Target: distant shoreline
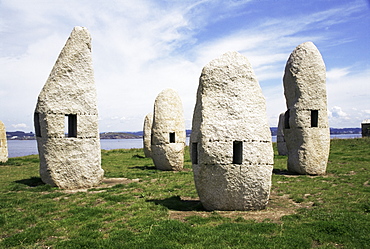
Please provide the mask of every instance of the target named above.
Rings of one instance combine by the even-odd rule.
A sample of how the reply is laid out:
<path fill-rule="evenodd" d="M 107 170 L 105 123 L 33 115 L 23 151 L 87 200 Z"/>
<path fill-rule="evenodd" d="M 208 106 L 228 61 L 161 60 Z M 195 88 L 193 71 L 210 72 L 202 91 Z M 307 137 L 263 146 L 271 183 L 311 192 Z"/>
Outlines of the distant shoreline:
<path fill-rule="evenodd" d="M 135 132 L 104 132 L 100 133 L 100 139 L 142 139 L 143 137 L 143 133 L 142 131 L 139 131 Z M 27 133 L 22 131 L 17 131 L 13 132 L 6 132 L 7 136 L 7 140 L 35 140 L 36 138 L 34 133 L 32 132 Z M 330 135 L 349 134 L 361 134 L 361 128 L 330 128 Z M 277 127 L 270 127 L 272 137 L 277 135 Z M 186 136 L 189 137 L 191 133 L 191 130 L 186 130 Z"/>

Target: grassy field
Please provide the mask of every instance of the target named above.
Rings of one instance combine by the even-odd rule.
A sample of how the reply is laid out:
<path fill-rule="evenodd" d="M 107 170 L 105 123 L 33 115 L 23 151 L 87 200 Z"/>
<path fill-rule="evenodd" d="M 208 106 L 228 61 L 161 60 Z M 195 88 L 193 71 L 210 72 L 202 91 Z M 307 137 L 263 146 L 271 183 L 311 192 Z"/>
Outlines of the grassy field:
<path fill-rule="evenodd" d="M 221 211 L 207 212 L 202 208 L 195 190 L 188 151 L 185 157 L 185 170 L 180 172 L 166 172 L 156 170 L 151 160 L 144 157 L 142 149 L 102 151 L 102 163 L 106 178 L 100 186 L 92 189 L 76 191 L 61 190 L 42 184 L 38 172 L 39 156 L 29 156 L 18 158 L 11 158 L 6 164 L 0 164 L 0 248 L 317 248 L 370 248 L 370 139 L 331 140 L 331 152 L 326 176 L 293 175 L 286 171 L 286 157 L 275 155 L 275 162 L 271 197 L 267 209 L 259 211 Z"/>

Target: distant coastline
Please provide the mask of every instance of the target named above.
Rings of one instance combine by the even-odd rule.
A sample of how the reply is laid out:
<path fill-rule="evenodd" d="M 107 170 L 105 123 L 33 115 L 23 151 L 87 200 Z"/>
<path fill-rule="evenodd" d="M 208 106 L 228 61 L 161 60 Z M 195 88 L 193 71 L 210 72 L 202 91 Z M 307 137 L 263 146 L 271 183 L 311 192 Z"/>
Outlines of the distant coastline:
<path fill-rule="evenodd" d="M 136 132 L 104 132 L 100 133 L 100 139 L 142 139 L 143 135 L 143 131 L 138 131 Z M 35 140 L 36 138 L 34 133 L 32 132 L 27 133 L 22 131 L 17 131 L 13 132 L 6 132 L 7 136 L 7 140 Z M 330 133 L 331 135 L 342 134 L 361 134 L 361 128 L 330 128 Z M 270 127 L 271 132 L 272 136 L 276 136 L 277 134 L 277 127 Z M 191 130 L 186 130 L 186 134 L 188 138 L 191 134 Z"/>

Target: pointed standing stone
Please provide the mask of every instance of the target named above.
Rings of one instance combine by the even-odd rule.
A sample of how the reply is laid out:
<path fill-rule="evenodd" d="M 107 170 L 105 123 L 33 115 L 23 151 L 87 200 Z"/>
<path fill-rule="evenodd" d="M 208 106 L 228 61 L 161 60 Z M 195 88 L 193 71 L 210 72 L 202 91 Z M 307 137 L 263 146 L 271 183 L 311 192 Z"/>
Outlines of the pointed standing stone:
<path fill-rule="evenodd" d="M 281 155 L 287 155 L 288 153 L 286 145 L 286 142 L 284 136 L 284 125 L 285 117 L 284 113 L 281 113 L 279 116 L 278 128 L 277 133 L 277 144 L 278 154 Z"/>
<path fill-rule="evenodd" d="M 144 120 L 143 131 L 143 146 L 145 157 L 151 158 L 151 134 L 153 118 L 153 114 L 152 113 L 148 113 L 145 118 Z"/>
<path fill-rule="evenodd" d="M 271 134 L 267 120 L 265 99 L 251 66 L 246 57 L 236 52 L 228 52 L 208 64 L 203 68 L 199 83 L 196 105 L 194 110 L 190 148 L 195 185 L 202 204 L 207 210 L 239 210 L 262 209 L 266 207 L 269 197 L 273 164 L 273 152 L 271 138 Z"/>
<path fill-rule="evenodd" d="M 6 131 L 4 123 L 1 120 L 0 122 L 0 162 L 2 162 L 4 163 L 8 161 L 8 151 L 7 144 Z"/>
<path fill-rule="evenodd" d="M 34 121 L 40 160 L 40 173 L 42 181 L 50 185 L 66 189 L 88 188 L 99 184 L 103 177 L 104 172 L 101 166 L 101 155 L 98 124 L 97 101 L 91 54 L 91 38 L 87 29 L 82 27 L 75 27 L 60 54 L 50 74 L 48 79 L 39 95 L 34 117 Z"/>
<path fill-rule="evenodd" d="M 183 169 L 184 159 L 184 149 L 186 140 L 185 125 L 182 103 L 180 98 L 176 91 L 169 89 L 164 89 L 157 97 L 154 105 L 151 146 L 152 152 L 152 159 L 157 169 L 164 170 L 179 170 Z"/>
<path fill-rule="evenodd" d="M 284 134 L 288 151 L 288 170 L 294 172 L 301 174 L 305 174 L 320 175 L 325 174 L 328 160 L 330 145 L 330 133 L 328 123 L 326 85 L 326 71 L 324 62 L 319 51 L 312 42 L 306 42 L 296 47 L 288 59 L 283 80 L 287 109 L 285 116 Z"/>

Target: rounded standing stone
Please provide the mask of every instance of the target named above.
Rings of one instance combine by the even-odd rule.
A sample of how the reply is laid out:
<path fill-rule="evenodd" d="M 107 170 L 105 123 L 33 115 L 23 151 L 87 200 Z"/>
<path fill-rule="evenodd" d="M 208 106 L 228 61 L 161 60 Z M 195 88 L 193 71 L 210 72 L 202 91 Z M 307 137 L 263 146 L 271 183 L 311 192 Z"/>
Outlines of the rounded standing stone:
<path fill-rule="evenodd" d="M 153 161 L 157 169 L 164 170 L 182 170 L 184 162 L 184 151 L 186 139 L 185 124 L 182 103 L 180 98 L 177 92 L 171 89 L 164 89 L 157 97 L 154 105 L 151 146 Z"/>
<path fill-rule="evenodd" d="M 326 84 L 326 70 L 324 62 L 320 53 L 316 46 L 311 42 L 306 42 L 296 47 L 290 56 L 286 64 L 283 82 L 287 108 L 285 115 L 284 134 L 288 151 L 288 170 L 297 173 L 302 174 L 321 175 L 326 173 L 326 170 L 330 146 L 330 132 L 328 122 Z"/>
<path fill-rule="evenodd" d="M 261 209 L 265 208 L 268 202 L 270 192 L 273 163 L 273 154 L 270 129 L 267 120 L 265 99 L 251 66 L 246 57 L 236 52 L 229 52 L 211 61 L 203 68 L 200 78 L 195 109 L 193 116 L 192 132 L 190 140 L 190 148 L 195 185 L 202 204 L 207 210 L 240 210 Z"/>

